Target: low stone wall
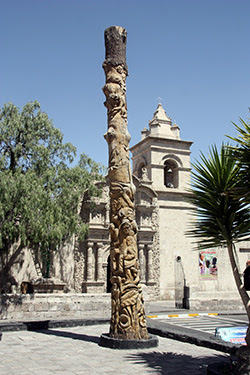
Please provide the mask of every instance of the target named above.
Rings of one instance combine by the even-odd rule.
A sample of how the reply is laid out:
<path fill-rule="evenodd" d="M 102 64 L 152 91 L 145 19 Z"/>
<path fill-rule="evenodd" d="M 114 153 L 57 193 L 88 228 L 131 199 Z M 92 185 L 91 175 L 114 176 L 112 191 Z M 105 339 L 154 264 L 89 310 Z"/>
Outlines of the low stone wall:
<path fill-rule="evenodd" d="M 61 318 L 67 317 L 76 318 L 110 318 L 111 304 L 111 299 L 110 294 L 76 294 L 66 293 L 42 294 L 18 294 L 17 295 L 9 294 L 0 295 L 0 320 L 13 320 L 18 321 L 29 320 Z"/>
<path fill-rule="evenodd" d="M 189 304 L 190 310 L 205 311 L 226 311 L 230 312 L 235 311 L 245 311 L 243 303 L 239 298 L 230 298 L 226 299 L 218 298 L 205 299 L 207 298 L 202 299 L 198 299 L 192 298 L 189 299 Z"/>

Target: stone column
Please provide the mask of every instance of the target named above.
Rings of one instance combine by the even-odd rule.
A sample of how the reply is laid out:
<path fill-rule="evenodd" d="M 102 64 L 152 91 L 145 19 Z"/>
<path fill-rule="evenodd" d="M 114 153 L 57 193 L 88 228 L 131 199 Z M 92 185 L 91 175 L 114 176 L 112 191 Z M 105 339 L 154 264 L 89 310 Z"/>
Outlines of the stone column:
<path fill-rule="evenodd" d="M 140 244 L 138 245 L 139 251 L 139 259 L 140 263 L 141 277 L 141 282 L 145 283 L 146 279 L 145 281 L 145 261 L 144 248 L 144 244 Z"/>
<path fill-rule="evenodd" d="M 93 260 L 92 256 L 93 252 L 93 247 L 94 243 L 92 242 L 88 242 L 87 247 L 87 281 L 92 281 L 93 279 Z"/>
<path fill-rule="evenodd" d="M 107 109 L 108 131 L 104 136 L 108 144 L 109 152 L 109 166 L 108 175 L 110 186 L 110 231 L 111 241 L 110 245 L 111 273 L 111 282 L 112 286 L 111 295 L 111 313 L 110 336 L 112 338 L 135 340 L 148 339 L 140 280 L 137 241 L 137 226 L 135 220 L 135 205 L 134 201 L 135 189 L 132 180 L 132 176 L 129 158 L 129 147 L 130 135 L 127 129 L 126 79 L 128 72 L 126 61 L 126 49 L 127 31 L 121 27 L 113 26 L 105 30 L 105 60 L 103 64 L 106 80 L 103 90 L 106 98 L 105 105 Z"/>
<path fill-rule="evenodd" d="M 149 244 L 151 245 L 147 245 L 148 251 L 148 282 L 152 282 L 153 280 L 153 249 L 152 251 L 153 245 Z"/>
<path fill-rule="evenodd" d="M 102 245 L 103 247 L 102 243 L 98 242 L 97 245 L 97 281 L 101 281 L 102 279 L 102 262 L 103 250 Z"/>

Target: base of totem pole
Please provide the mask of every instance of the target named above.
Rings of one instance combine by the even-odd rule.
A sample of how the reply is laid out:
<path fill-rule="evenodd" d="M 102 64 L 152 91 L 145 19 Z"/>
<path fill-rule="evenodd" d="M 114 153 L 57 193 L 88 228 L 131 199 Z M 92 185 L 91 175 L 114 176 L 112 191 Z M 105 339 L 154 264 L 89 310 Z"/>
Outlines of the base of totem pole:
<path fill-rule="evenodd" d="M 135 340 L 123 339 L 119 339 L 110 337 L 108 333 L 107 333 L 100 335 L 100 341 L 99 345 L 101 346 L 110 348 L 115 349 L 139 349 L 154 348 L 158 346 L 158 339 L 156 336 L 152 335 L 149 336 L 149 339 Z"/>

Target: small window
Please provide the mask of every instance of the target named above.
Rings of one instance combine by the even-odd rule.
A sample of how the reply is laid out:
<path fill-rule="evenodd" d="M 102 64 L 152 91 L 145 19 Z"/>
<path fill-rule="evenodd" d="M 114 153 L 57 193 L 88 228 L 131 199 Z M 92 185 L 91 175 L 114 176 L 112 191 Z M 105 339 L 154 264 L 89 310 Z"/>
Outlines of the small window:
<path fill-rule="evenodd" d="M 171 160 L 167 160 L 164 164 L 164 185 L 168 188 L 177 188 L 178 186 L 178 168 L 176 162 L 175 162 Z"/>

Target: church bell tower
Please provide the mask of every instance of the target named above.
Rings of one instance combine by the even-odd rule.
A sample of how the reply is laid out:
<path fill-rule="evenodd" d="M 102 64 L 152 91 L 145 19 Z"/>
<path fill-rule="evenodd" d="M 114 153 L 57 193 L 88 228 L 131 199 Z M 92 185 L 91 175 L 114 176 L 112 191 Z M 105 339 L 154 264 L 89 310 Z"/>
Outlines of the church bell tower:
<path fill-rule="evenodd" d="M 192 283 L 192 272 L 190 270 L 189 263 L 193 257 L 192 246 L 190 240 L 186 235 L 189 220 L 190 206 L 186 201 L 187 190 L 190 186 L 190 148 L 193 142 L 180 139 L 180 130 L 177 124 L 173 124 L 171 119 L 166 113 L 161 104 L 159 103 L 148 128 L 144 128 L 141 133 L 141 141 L 131 148 L 133 164 L 133 174 L 140 179 L 145 179 L 145 173 L 149 182 L 157 195 L 159 211 L 160 266 L 160 294 L 162 299 L 176 301 L 180 299 L 185 284 L 189 282 Z"/>

